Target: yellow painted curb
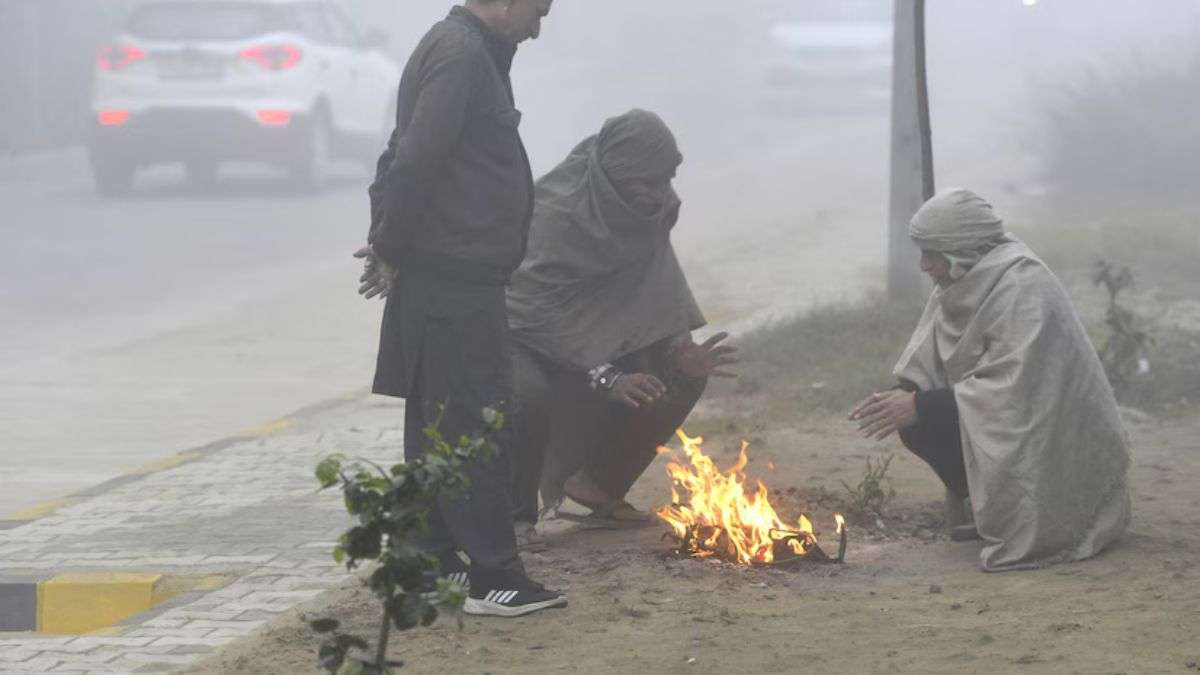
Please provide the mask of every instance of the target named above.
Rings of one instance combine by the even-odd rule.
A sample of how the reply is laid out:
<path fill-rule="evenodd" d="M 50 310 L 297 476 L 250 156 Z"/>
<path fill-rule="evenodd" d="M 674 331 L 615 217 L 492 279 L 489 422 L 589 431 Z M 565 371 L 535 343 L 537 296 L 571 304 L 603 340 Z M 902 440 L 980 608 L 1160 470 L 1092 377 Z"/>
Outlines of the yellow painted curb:
<path fill-rule="evenodd" d="M 61 508 L 73 505 L 79 502 L 80 500 L 68 497 L 44 502 L 21 510 L 11 515 L 10 519 L 19 521 L 34 520 L 51 514 Z"/>
<path fill-rule="evenodd" d="M 143 465 L 126 474 L 132 476 L 142 476 L 167 470 L 186 463 L 203 456 L 202 452 L 186 451 L 160 460 Z"/>
<path fill-rule="evenodd" d="M 135 614 L 148 610 L 156 604 L 155 588 L 163 576 L 156 574 L 128 573 L 77 573 L 60 575 L 38 584 L 38 607 L 37 626 L 39 632 L 54 634 L 81 634 L 112 626 Z"/>
<path fill-rule="evenodd" d="M 247 431 L 247 435 L 258 437 L 271 435 L 284 430 L 292 426 L 293 422 L 289 419 L 281 419 L 270 423 Z"/>

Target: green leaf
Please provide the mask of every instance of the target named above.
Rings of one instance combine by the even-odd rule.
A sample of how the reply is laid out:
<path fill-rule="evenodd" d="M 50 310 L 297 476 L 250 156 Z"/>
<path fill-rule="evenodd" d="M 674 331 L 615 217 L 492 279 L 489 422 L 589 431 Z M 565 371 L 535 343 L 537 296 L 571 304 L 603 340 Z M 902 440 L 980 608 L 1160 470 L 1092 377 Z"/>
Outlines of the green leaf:
<path fill-rule="evenodd" d="M 391 479 L 383 476 L 373 475 L 364 481 L 365 487 L 379 494 L 383 494 L 392 489 L 394 485 Z"/>
<path fill-rule="evenodd" d="M 395 598 L 390 611 L 394 626 L 401 631 L 409 630 L 421 624 L 427 604 L 418 594 L 406 594 Z"/>
<path fill-rule="evenodd" d="M 340 477 L 342 462 L 340 456 L 330 456 L 320 462 L 317 466 L 315 471 L 315 475 L 323 490 L 337 484 Z"/>
<path fill-rule="evenodd" d="M 390 581 L 391 571 L 387 565 L 381 565 L 372 572 L 368 579 L 368 587 L 374 592 L 382 596 L 387 592 L 388 586 L 388 582 Z"/>
<path fill-rule="evenodd" d="M 467 591 L 465 586 L 453 582 L 445 578 L 440 578 L 437 585 L 438 595 L 437 605 L 447 609 L 458 610 L 463 606 L 467 597 Z"/>
<path fill-rule="evenodd" d="M 378 527 L 372 525 L 355 527 L 343 534 L 341 544 L 344 548 L 347 556 L 354 560 L 373 559 L 378 558 L 382 551 L 382 533 Z"/>
<path fill-rule="evenodd" d="M 343 563 L 346 558 L 346 551 L 344 547 L 339 544 L 334 547 L 332 555 L 334 560 L 339 564 Z"/>
<path fill-rule="evenodd" d="M 347 485 L 344 491 L 344 499 L 347 512 L 353 515 L 368 513 L 378 508 L 382 500 L 382 496 L 362 483 L 353 483 Z"/>

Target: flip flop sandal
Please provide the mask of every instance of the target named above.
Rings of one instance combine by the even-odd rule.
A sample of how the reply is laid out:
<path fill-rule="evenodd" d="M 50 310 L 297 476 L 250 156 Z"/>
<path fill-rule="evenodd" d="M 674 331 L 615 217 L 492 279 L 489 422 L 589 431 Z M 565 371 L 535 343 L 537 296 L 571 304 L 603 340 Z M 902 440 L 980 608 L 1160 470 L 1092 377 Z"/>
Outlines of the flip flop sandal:
<path fill-rule="evenodd" d="M 646 526 L 654 523 L 655 519 L 653 514 L 639 510 L 624 500 L 611 507 L 607 516 L 615 520 L 628 523 L 632 525 Z"/>
<path fill-rule="evenodd" d="M 591 513 L 584 515 L 575 514 L 559 510 L 554 513 L 556 517 L 569 521 L 585 525 L 597 529 L 634 529 L 648 526 L 653 523 L 652 518 L 623 501 L 611 503 L 603 506 L 594 507 L 572 499 L 583 506 L 593 509 Z"/>
<path fill-rule="evenodd" d="M 593 513 L 583 515 L 559 511 L 554 514 L 555 519 L 556 518 L 586 526 L 587 529 L 606 529 L 611 530 L 628 528 L 628 526 L 621 522 L 614 519 L 601 517 Z"/>

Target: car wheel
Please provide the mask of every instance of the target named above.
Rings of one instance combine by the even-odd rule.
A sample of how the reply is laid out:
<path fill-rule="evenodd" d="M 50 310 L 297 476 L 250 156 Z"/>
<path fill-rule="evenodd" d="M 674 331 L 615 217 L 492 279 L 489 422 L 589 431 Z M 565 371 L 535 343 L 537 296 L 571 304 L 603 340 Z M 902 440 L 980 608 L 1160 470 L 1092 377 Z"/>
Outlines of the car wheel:
<path fill-rule="evenodd" d="M 208 191 L 214 188 L 217 182 L 219 171 L 219 164 L 214 161 L 195 161 L 189 162 L 185 165 L 186 176 L 189 183 L 193 186 L 202 190 Z"/>
<path fill-rule="evenodd" d="M 103 196 L 112 197 L 126 195 L 132 190 L 136 167 L 132 162 L 111 158 L 107 158 L 92 156 L 91 165 L 94 182 L 98 193 Z"/>
<path fill-rule="evenodd" d="M 332 162 L 331 154 L 332 142 L 331 126 L 325 113 L 319 108 L 309 119 L 301 145 L 302 153 L 291 172 L 294 183 L 303 190 L 314 191 L 322 189 L 327 183 Z"/>

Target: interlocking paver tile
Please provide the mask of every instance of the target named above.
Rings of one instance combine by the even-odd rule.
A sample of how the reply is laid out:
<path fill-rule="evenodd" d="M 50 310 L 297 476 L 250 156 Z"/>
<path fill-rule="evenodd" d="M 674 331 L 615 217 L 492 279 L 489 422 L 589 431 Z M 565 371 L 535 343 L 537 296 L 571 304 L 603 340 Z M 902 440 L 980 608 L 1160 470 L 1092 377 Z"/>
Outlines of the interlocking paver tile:
<path fill-rule="evenodd" d="M 233 583 L 207 593 L 184 596 L 141 619 L 135 617 L 119 636 L 54 637 L 31 634 L 0 634 L 0 672 L 128 672 L 184 666 L 229 642 L 252 632 L 283 612 L 350 578 L 347 572 L 332 561 L 331 553 L 338 535 L 350 524 L 337 491 L 316 492 L 312 469 L 320 458 L 334 450 L 389 463 L 402 458 L 402 408 L 392 404 L 381 406 L 364 398 L 324 411 L 278 435 L 235 442 L 184 464 L 123 483 L 66 507 L 48 517 L 0 532 L 0 568 L 6 573 L 55 571 L 136 571 L 175 574 L 225 573 L 234 577 Z"/>

